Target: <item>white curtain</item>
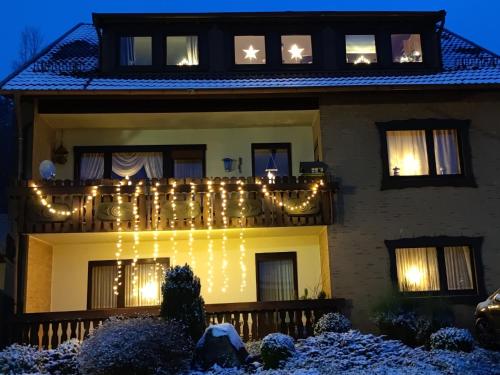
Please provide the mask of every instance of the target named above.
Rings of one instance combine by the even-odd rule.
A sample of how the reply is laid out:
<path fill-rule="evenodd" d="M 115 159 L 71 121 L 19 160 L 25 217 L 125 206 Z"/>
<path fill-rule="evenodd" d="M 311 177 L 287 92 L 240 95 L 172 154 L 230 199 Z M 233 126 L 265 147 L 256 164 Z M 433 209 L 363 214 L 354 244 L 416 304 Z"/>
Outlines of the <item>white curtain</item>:
<path fill-rule="evenodd" d="M 159 178 L 163 177 L 163 157 L 161 152 L 156 153 L 114 153 L 112 156 L 112 172 L 121 177 L 125 177 L 127 176 L 132 177 L 135 175 L 144 167 L 148 178 Z"/>
<path fill-rule="evenodd" d="M 174 160 L 174 178 L 203 178 L 203 165 L 201 160 Z"/>
<path fill-rule="evenodd" d="M 126 65 L 128 66 L 135 65 L 134 39 L 134 37 L 123 37 L 121 38 L 120 49 L 120 61 L 121 65 Z"/>
<path fill-rule="evenodd" d="M 459 158 L 458 147 L 457 133 L 455 129 L 451 129 L 447 130 L 433 130 L 437 174 L 445 175 L 456 174 L 461 174 Z"/>
<path fill-rule="evenodd" d="M 144 306 L 148 306 L 159 305 L 161 302 L 161 284 L 163 280 L 164 265 L 159 265 L 155 272 L 155 263 L 137 263 L 135 274 L 136 278 L 134 284 L 133 269 L 132 265 L 125 265 L 125 307 Z"/>
<path fill-rule="evenodd" d="M 86 153 L 82 155 L 80 165 L 80 179 L 83 180 L 99 179 L 103 178 L 104 172 L 104 155 L 101 153 Z"/>
<path fill-rule="evenodd" d="M 268 260 L 259 262 L 259 277 L 260 299 L 262 301 L 272 301 L 291 300 L 295 299 L 294 281 L 293 262 L 291 259 L 286 259 L 282 260 Z"/>
<path fill-rule="evenodd" d="M 91 289 L 91 309 L 117 308 L 117 298 L 113 291 L 114 279 L 117 272 L 117 268 L 114 264 L 109 266 L 95 266 L 92 268 L 91 281 L 92 288 Z"/>
<path fill-rule="evenodd" d="M 439 275 L 437 261 L 437 252 L 436 248 L 397 248 L 396 253 L 397 276 L 400 291 L 437 291 L 440 289 L 439 280 Z"/>
<path fill-rule="evenodd" d="M 466 246 L 460 246 L 456 247 L 445 247 L 444 250 L 448 290 L 464 290 L 473 289 L 473 277 L 470 253 L 470 248 Z"/>
<path fill-rule="evenodd" d="M 390 175 L 410 176 L 429 175 L 426 143 L 425 136 L 425 131 L 421 130 L 405 130 L 403 131 L 387 131 L 387 144 L 389 160 L 389 171 Z M 399 170 L 398 173 L 394 171 Z"/>
<path fill-rule="evenodd" d="M 199 63 L 198 50 L 198 37 L 196 36 L 190 36 L 186 37 L 186 54 L 188 62 L 188 65 L 198 65 Z"/>

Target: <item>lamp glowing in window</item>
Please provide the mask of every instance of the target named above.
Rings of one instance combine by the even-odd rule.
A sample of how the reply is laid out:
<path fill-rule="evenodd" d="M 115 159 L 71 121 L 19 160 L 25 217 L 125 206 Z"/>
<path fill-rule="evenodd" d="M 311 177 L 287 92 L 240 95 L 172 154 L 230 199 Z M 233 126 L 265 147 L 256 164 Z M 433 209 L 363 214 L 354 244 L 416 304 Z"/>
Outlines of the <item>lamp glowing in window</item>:
<path fill-rule="evenodd" d="M 310 64 L 313 62 L 312 49 L 311 35 L 281 35 L 281 46 L 282 64 Z"/>
<path fill-rule="evenodd" d="M 361 64 L 359 63 L 367 64 L 371 64 L 371 61 L 368 59 L 363 55 L 359 56 L 354 62 L 354 64 Z"/>
<path fill-rule="evenodd" d="M 265 64 L 266 62 L 265 40 L 265 36 L 261 35 L 249 35 L 245 36 L 241 35 L 234 36 L 234 42 L 235 64 L 239 65 L 246 64 Z"/>
<path fill-rule="evenodd" d="M 291 59 L 298 61 L 302 59 L 302 53 L 304 50 L 304 48 L 300 48 L 296 45 L 298 44 L 293 44 L 291 48 L 287 51 L 290 53 L 291 57 Z"/>
<path fill-rule="evenodd" d="M 157 299 L 158 295 L 158 283 L 153 281 L 150 281 L 144 285 L 140 290 L 142 298 L 148 301 L 154 301 Z"/>
<path fill-rule="evenodd" d="M 250 60 L 250 61 L 258 59 L 257 58 L 257 53 L 261 50 L 255 49 L 251 44 L 248 49 L 243 49 L 244 53 L 245 51 L 245 57 L 243 58 Z"/>
<path fill-rule="evenodd" d="M 418 268 L 418 267 L 414 266 L 409 268 L 406 272 L 405 277 L 407 282 L 412 285 L 416 286 L 420 285 L 422 281 L 423 275 L 422 271 Z"/>

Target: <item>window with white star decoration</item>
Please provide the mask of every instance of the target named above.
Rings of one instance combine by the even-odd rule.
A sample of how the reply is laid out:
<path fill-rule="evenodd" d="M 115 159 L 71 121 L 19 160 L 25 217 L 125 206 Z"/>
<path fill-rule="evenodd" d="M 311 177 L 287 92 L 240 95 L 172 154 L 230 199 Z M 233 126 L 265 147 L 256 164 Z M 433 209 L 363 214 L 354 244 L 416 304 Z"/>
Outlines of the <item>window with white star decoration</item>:
<path fill-rule="evenodd" d="M 265 36 L 234 36 L 235 58 L 235 64 L 239 65 L 248 64 L 266 64 Z"/>
<path fill-rule="evenodd" d="M 311 64 L 313 60 L 311 42 L 311 35 L 281 35 L 282 55 L 282 64 Z"/>

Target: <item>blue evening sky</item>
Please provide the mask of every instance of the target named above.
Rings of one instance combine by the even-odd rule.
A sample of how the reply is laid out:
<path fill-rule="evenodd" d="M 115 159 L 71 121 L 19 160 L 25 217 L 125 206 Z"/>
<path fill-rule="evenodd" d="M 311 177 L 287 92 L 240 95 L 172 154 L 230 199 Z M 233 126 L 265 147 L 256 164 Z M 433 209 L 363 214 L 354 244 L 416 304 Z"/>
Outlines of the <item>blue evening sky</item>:
<path fill-rule="evenodd" d="M 12 60 L 16 57 L 21 30 L 26 26 L 39 27 L 43 33 L 45 43 L 51 42 L 78 22 L 91 22 L 91 12 L 220 12 L 243 11 L 281 11 L 292 10 L 296 11 L 315 10 L 438 10 L 443 9 L 447 11 L 446 27 L 499 54 L 500 54 L 500 40 L 498 28 L 498 18 L 500 14 L 500 0 L 286 0 L 256 0 L 250 1 L 234 0 L 66 0 L 1 0 L 0 11 L 0 32 L 2 43 L 0 50 L 0 79 L 10 73 Z"/>

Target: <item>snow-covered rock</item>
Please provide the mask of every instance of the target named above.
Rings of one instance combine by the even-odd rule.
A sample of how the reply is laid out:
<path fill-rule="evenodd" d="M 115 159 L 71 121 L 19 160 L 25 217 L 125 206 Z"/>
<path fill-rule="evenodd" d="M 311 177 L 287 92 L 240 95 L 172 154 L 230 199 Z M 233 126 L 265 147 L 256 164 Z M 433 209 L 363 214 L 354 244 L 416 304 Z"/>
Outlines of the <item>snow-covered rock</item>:
<path fill-rule="evenodd" d="M 195 356 L 195 361 L 196 365 L 204 369 L 217 365 L 226 368 L 239 367 L 244 364 L 248 356 L 245 346 L 233 325 L 226 323 L 209 326 L 196 345 Z"/>

